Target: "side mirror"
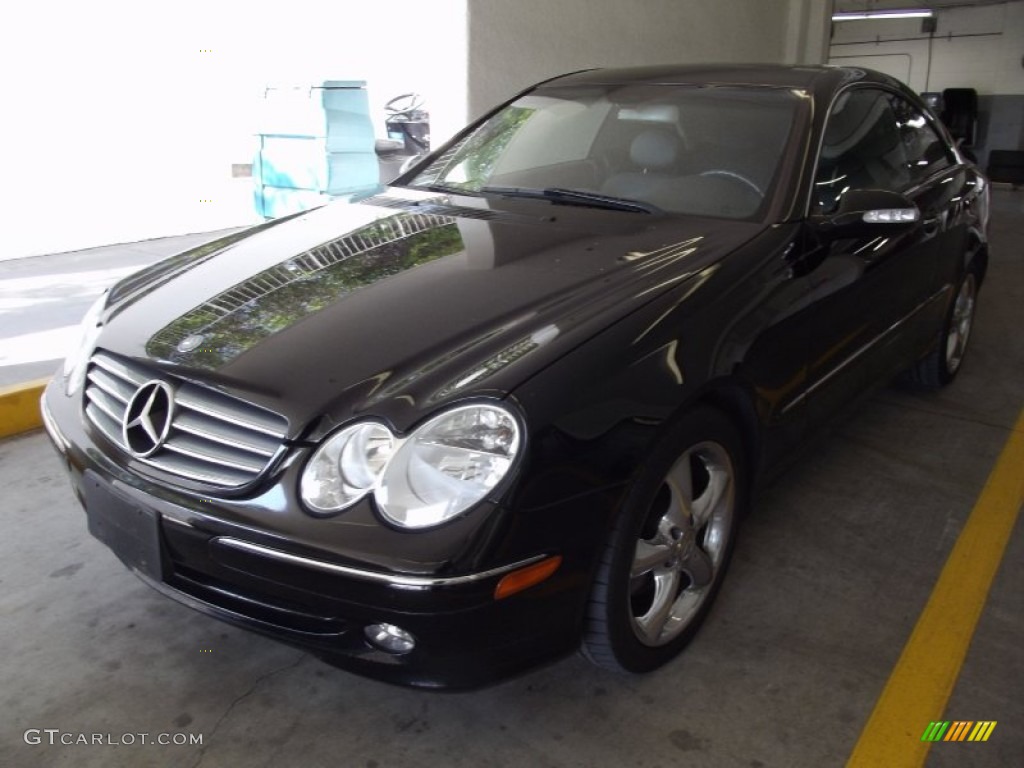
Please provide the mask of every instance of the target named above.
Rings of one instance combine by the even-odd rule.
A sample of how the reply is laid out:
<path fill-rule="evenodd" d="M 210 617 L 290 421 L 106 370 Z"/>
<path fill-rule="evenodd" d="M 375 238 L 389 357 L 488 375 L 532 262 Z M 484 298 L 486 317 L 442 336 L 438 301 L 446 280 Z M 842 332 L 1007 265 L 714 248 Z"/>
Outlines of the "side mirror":
<path fill-rule="evenodd" d="M 399 175 L 404 174 L 426 157 L 427 153 L 419 153 L 408 157 L 402 164 L 399 170 Z"/>
<path fill-rule="evenodd" d="M 904 195 L 892 191 L 876 189 L 850 190 L 843 197 L 838 210 L 832 214 L 812 217 L 811 222 L 820 236 L 826 240 L 896 235 L 913 228 L 920 221 L 921 215 L 915 204 Z"/>

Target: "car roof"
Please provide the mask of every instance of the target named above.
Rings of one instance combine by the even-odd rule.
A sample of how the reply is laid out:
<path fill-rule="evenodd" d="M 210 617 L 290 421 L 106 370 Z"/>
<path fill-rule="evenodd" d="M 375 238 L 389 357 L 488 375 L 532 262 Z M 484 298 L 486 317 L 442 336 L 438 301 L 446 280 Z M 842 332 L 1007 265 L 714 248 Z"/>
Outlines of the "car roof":
<path fill-rule="evenodd" d="M 794 66 L 759 64 L 714 64 L 710 65 L 666 65 L 624 68 L 592 69 L 575 72 L 557 77 L 543 83 L 540 87 L 586 85 L 649 84 L 696 85 L 738 85 L 805 89 L 813 92 L 816 97 L 826 97 L 842 86 L 857 81 L 880 83 L 903 90 L 905 87 L 892 77 L 869 69 L 850 67 L 800 65 Z"/>

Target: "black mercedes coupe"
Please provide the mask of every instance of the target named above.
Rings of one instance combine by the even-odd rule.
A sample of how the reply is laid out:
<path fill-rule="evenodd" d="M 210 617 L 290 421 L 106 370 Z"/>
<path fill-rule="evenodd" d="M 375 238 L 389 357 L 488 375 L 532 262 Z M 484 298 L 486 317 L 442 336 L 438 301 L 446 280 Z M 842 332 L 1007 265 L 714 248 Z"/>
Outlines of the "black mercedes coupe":
<path fill-rule="evenodd" d="M 297 645 L 340 667 L 382 680 L 423 687 L 464 688 L 487 684 L 578 649 L 599 666 L 632 672 L 650 671 L 676 656 L 697 631 L 723 581 L 742 516 L 754 491 L 827 420 L 897 374 L 930 389 L 950 383 L 962 365 L 987 259 L 988 183 L 917 96 L 890 77 L 857 68 L 715 66 L 582 71 L 542 82 L 484 116 L 386 187 L 227 237 L 168 259 L 118 282 L 84 318 L 81 344 L 43 395 L 44 422 L 70 473 L 90 531 L 153 588 L 200 611 Z"/>

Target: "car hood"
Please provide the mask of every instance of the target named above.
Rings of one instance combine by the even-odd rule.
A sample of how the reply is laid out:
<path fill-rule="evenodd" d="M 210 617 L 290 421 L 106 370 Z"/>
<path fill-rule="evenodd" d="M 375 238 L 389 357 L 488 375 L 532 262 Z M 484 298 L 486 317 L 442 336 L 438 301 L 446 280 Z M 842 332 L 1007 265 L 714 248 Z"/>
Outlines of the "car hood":
<path fill-rule="evenodd" d="M 539 201 L 446 196 L 391 187 L 353 203 L 338 202 L 272 226 L 263 226 L 164 262 L 114 287 L 99 346 L 113 353 L 156 365 L 184 379 L 206 383 L 276 411 L 288 418 L 292 437 L 300 436 L 325 416 L 321 429 L 370 411 L 402 430 L 446 402 L 473 396 L 503 396 L 526 378 L 614 321 L 720 259 L 764 228 L 758 224 L 562 206 Z"/>

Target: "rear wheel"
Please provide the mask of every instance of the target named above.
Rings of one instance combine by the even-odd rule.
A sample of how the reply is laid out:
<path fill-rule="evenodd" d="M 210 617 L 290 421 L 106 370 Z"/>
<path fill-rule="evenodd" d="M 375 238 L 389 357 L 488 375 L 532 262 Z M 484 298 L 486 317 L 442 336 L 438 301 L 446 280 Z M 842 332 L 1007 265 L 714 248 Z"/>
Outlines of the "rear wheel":
<path fill-rule="evenodd" d="M 956 297 L 948 313 L 938 345 L 910 371 L 910 375 L 913 382 L 927 389 L 937 389 L 947 385 L 953 380 L 960 369 L 965 355 L 973 326 L 977 297 L 978 281 L 974 269 L 965 272 L 957 289 Z"/>
<path fill-rule="evenodd" d="M 729 561 L 746 492 L 746 471 L 740 436 L 732 422 L 716 409 L 700 408 L 687 413 L 670 439 L 656 451 L 632 490 L 605 549 L 588 606 L 588 624 L 582 652 L 598 666 L 637 673 L 651 670 L 674 658 L 692 638 L 705 617 L 717 593 Z"/>

